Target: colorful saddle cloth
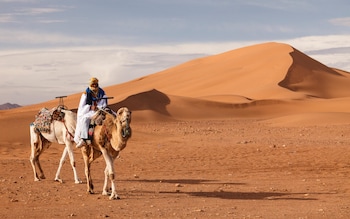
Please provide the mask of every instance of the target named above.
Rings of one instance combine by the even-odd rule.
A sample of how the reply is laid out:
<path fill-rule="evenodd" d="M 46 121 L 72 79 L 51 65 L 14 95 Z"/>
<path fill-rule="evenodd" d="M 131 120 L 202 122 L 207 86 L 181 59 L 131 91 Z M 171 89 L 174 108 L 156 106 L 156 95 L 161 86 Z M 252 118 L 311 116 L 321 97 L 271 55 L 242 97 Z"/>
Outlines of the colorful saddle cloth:
<path fill-rule="evenodd" d="M 39 132 L 46 133 L 50 133 L 51 131 L 51 124 L 53 120 L 63 121 L 64 119 L 64 114 L 59 107 L 56 107 L 50 110 L 46 108 L 42 108 L 35 117 L 34 125 L 36 130 Z"/>

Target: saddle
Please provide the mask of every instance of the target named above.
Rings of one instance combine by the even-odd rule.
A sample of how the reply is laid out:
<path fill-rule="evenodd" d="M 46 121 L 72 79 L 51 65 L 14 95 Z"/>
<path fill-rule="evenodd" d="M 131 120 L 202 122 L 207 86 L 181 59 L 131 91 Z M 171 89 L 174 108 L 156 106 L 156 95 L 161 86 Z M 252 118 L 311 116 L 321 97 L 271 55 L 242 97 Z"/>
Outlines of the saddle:
<path fill-rule="evenodd" d="M 92 117 L 90 121 L 88 132 L 88 140 L 92 140 L 95 127 L 97 126 L 101 126 L 106 117 L 107 112 L 115 117 L 116 116 L 112 109 L 111 109 L 107 107 L 103 109 L 99 109 Z"/>
<path fill-rule="evenodd" d="M 66 108 L 59 106 L 58 105 L 58 107 L 53 108 L 50 110 L 46 108 L 42 108 L 35 117 L 35 121 L 33 123 L 37 132 L 48 133 L 52 132 L 51 131 L 51 124 L 54 120 L 63 122 L 64 121 L 65 113 L 61 110 Z"/>

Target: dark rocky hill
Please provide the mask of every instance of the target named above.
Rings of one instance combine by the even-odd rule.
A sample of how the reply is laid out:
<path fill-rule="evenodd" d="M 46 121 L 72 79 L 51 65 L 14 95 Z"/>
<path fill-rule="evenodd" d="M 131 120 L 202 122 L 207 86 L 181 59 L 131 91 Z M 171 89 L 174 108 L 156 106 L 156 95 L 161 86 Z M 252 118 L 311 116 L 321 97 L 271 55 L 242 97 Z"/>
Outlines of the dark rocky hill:
<path fill-rule="evenodd" d="M 21 106 L 17 104 L 6 103 L 1 105 L 0 106 L 0 110 L 3 110 L 16 108 L 21 107 Z"/>

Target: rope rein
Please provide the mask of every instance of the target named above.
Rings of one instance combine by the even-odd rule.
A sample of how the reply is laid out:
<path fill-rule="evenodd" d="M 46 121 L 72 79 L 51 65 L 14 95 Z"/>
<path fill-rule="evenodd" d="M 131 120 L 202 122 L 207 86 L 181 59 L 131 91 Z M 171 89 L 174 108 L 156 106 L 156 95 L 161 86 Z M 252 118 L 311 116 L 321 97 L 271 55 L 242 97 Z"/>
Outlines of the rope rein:
<path fill-rule="evenodd" d="M 74 139 L 74 135 L 69 131 L 67 125 L 66 127 L 65 119 L 63 119 L 62 122 L 63 123 L 65 127 L 67 132 L 72 139 Z"/>

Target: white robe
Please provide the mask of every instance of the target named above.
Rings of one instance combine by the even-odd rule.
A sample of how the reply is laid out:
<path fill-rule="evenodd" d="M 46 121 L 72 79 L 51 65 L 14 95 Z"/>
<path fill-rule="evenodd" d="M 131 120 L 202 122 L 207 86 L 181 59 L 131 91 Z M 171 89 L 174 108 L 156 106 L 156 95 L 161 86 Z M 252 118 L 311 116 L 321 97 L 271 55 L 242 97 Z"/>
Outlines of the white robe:
<path fill-rule="evenodd" d="M 91 105 L 86 104 L 86 101 L 87 97 L 86 93 L 83 93 L 81 97 L 77 113 L 77 124 L 75 133 L 74 140 L 77 144 L 81 139 L 87 139 L 88 137 L 88 130 L 91 118 L 95 113 L 97 111 L 91 110 Z M 97 108 L 101 109 L 107 107 L 107 101 L 106 99 L 102 99 L 97 102 Z M 103 96 L 106 97 L 106 95 Z"/>

